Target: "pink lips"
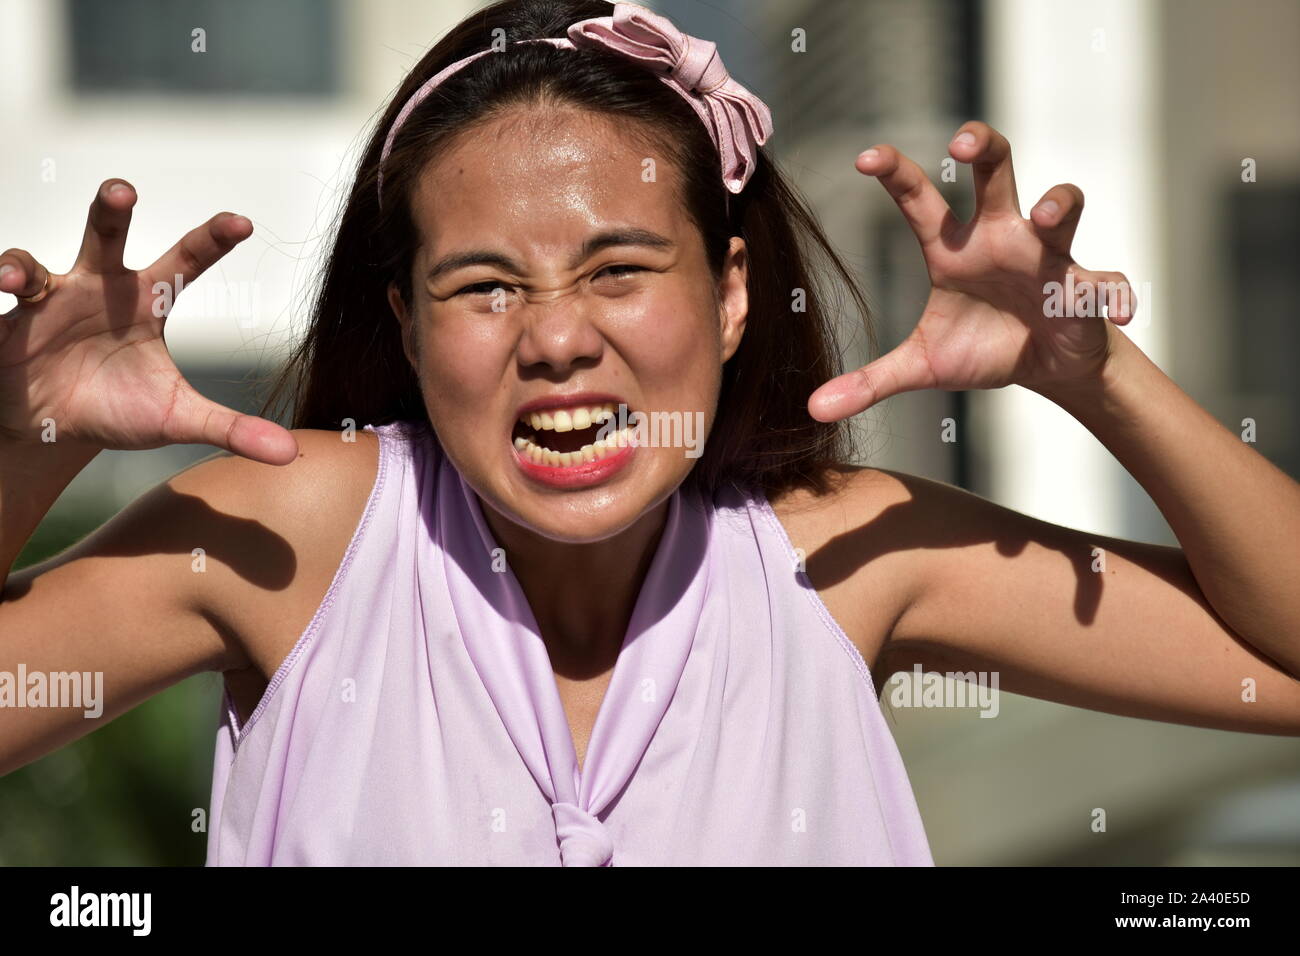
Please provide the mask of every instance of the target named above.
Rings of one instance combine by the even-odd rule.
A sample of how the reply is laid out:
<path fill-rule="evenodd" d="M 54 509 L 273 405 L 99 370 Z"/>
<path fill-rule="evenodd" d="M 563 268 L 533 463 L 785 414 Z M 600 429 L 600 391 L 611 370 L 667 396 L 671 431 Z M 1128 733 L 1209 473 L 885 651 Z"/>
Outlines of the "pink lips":
<path fill-rule="evenodd" d="M 524 473 L 532 479 L 552 487 L 568 489 L 590 486 L 604 481 L 627 465 L 635 451 L 635 446 L 630 445 L 618 449 L 616 453 L 591 462 L 582 462 L 568 466 L 552 466 L 535 464 L 512 447 L 512 452 L 516 462 Z"/>
<path fill-rule="evenodd" d="M 511 444 L 511 451 L 518 466 L 529 478 L 551 487 L 566 489 L 580 488 L 598 484 L 624 468 L 631 460 L 636 447 L 631 445 L 619 448 L 611 454 L 591 462 L 580 461 L 569 466 L 536 464 L 530 460 Z M 533 411 L 562 409 L 577 406 L 588 406 L 606 404 L 627 405 L 621 397 L 602 392 L 584 391 L 544 396 L 526 402 L 517 409 L 516 421 Z"/>

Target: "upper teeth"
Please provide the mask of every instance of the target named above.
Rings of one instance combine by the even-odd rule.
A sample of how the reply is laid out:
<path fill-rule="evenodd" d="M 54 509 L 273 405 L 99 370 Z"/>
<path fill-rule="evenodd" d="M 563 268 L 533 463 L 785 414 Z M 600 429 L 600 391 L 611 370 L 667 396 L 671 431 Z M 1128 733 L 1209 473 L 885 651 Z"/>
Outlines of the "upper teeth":
<path fill-rule="evenodd" d="M 565 432 L 577 429 L 581 430 L 614 417 L 616 413 L 614 404 L 605 404 L 583 407 L 575 407 L 531 412 L 520 417 L 522 422 L 536 430 L 553 430 L 559 432 Z"/>

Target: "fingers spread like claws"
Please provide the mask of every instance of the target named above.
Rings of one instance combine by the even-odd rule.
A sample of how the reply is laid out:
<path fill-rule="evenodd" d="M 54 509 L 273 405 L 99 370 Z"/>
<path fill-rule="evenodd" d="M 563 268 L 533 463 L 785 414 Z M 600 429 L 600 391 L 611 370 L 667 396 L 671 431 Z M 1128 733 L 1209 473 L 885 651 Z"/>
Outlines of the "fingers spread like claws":
<path fill-rule="evenodd" d="M 1062 255 L 1068 255 L 1084 206 L 1084 196 L 1079 187 L 1069 183 L 1058 185 L 1047 191 L 1031 211 L 1030 218 L 1040 239 L 1049 249 Z"/>
<path fill-rule="evenodd" d="M 224 211 L 187 233 L 146 271 L 153 280 L 169 283 L 175 282 L 178 274 L 185 285 L 193 281 L 225 255 L 252 232 L 252 226 L 247 218 Z"/>
<path fill-rule="evenodd" d="M 925 245 L 958 223 L 948 204 L 918 164 L 888 145 L 880 145 L 859 156 L 857 163 L 859 170 L 876 178 L 895 201 L 920 242 Z"/>
<path fill-rule="evenodd" d="M 963 124 L 949 146 L 949 153 L 960 161 L 972 164 L 974 176 L 976 205 L 976 217 L 988 212 L 1003 213 L 1012 212 L 1019 217 L 1020 212 L 1009 143 L 1003 135 L 985 123 L 974 121 Z"/>
<path fill-rule="evenodd" d="M 1131 284 L 1123 272 L 1084 270 L 1076 266 L 1071 268 L 1074 274 L 1075 299 L 1084 299 L 1090 302 L 1095 314 L 1099 316 L 1104 305 L 1107 319 L 1117 325 L 1125 325 L 1131 320 L 1137 309 L 1137 300 Z M 1076 314 L 1085 314 L 1081 311 L 1076 307 Z"/>
<path fill-rule="evenodd" d="M 4 271 L 0 278 L 0 292 L 6 293 L 19 297 L 27 297 L 36 295 L 46 286 L 47 278 L 53 284 L 54 278 L 45 267 L 41 264 L 26 250 L 11 248 L 0 254 L 0 271 Z M 3 269 L 7 265 L 13 269 Z"/>
<path fill-rule="evenodd" d="M 202 443 L 212 445 L 237 455 L 268 464 L 287 464 L 297 459 L 298 449 L 295 437 L 282 426 L 263 418 L 241 413 L 203 397 L 185 384 L 176 391 L 168 418 L 167 439 L 174 443 Z"/>
<path fill-rule="evenodd" d="M 81 268 L 95 274 L 110 275 L 124 271 L 122 256 L 134 206 L 137 196 L 133 188 L 122 180 L 106 180 L 100 187 L 90 207 L 82 243 L 74 268 Z"/>

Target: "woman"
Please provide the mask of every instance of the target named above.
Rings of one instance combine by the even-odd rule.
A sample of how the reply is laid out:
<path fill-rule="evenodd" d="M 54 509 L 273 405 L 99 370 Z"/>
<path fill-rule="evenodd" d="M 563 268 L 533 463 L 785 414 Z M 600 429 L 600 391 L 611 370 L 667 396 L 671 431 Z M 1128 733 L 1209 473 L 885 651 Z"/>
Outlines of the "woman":
<path fill-rule="evenodd" d="M 934 290 L 913 335 L 867 367 L 840 376 L 829 323 L 836 287 L 866 306 L 814 219 L 761 148 L 770 131 L 767 107 L 727 75 L 711 46 L 641 7 L 584 0 L 506 0 L 466 19 L 417 63 L 374 131 L 343 210 L 310 330 L 268 405 L 292 398 L 293 430 L 212 404 L 187 387 L 168 357 L 154 303 L 176 275 L 188 284 L 252 232 L 248 220 L 223 213 L 190 233 L 146 271 L 125 270 L 121 256 L 135 191 L 110 179 L 93 201 L 81 254 L 69 274 L 53 275 L 23 249 L 0 258 L 0 289 L 20 296 L 0 339 L 0 549 L 6 569 L 64 486 L 99 450 L 204 441 L 226 450 L 165 481 L 64 554 L 7 577 L 0 613 L 5 668 L 104 673 L 104 721 L 199 670 L 222 671 L 228 688 L 214 771 L 208 863 L 892 863 L 931 864 L 923 826 L 871 683 L 903 668 L 991 671 L 1012 691 L 1135 717 L 1275 735 L 1300 733 L 1300 597 L 1288 586 L 1300 539 L 1300 488 L 1180 392 L 1117 328 L 1133 315 L 1121 275 L 1081 269 L 1068 252 L 1084 201 L 1076 186 L 1055 186 L 1022 219 L 1006 139 L 979 121 L 958 129 L 949 152 L 975 171 L 977 213 L 961 224 L 916 164 L 883 144 L 856 159 L 895 199 L 920 241 Z M 849 464 L 843 420 L 905 389 L 998 388 L 1014 383 L 1037 391 L 1077 416 L 1143 483 L 1178 534 L 1181 550 L 1100 537 L 1031 519 L 936 481 Z M 22 765 L 97 726 L 67 707 L 12 710 L 0 727 L 0 772 Z M 1057 318 L 1046 290 L 1068 279 L 1080 300 Z M 1083 313 L 1095 288 L 1107 289 L 1107 317 Z"/>

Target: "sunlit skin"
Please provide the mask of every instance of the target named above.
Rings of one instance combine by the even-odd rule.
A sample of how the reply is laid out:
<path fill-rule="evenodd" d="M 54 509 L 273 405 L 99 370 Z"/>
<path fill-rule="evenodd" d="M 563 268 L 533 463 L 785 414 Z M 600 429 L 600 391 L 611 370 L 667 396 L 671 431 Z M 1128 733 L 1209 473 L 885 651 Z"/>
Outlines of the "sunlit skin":
<path fill-rule="evenodd" d="M 906 389 L 1028 387 L 1059 404 L 1112 452 L 1167 518 L 1182 548 L 1144 544 L 1049 524 L 937 482 L 882 469 L 851 469 L 841 488 L 802 510 L 802 492 L 772 498 L 773 507 L 805 554 L 820 593 L 877 678 L 920 664 L 925 670 L 999 669 L 1002 690 L 1133 717 L 1268 734 L 1300 733 L 1300 607 L 1292 581 L 1300 532 L 1300 486 L 1197 404 L 1123 334 L 1134 304 L 1109 303 L 1105 315 L 1050 318 L 1043 311 L 1043 285 L 1072 273 L 1116 283 L 1122 275 L 1082 271 L 1069 252 L 1084 202 L 1076 186 L 1055 185 L 1022 217 L 1006 137 L 975 120 L 958 129 L 948 152 L 974 170 L 976 215 L 961 223 L 917 164 L 885 144 L 857 158 L 857 171 L 881 182 L 917 235 L 933 289 L 915 329 L 902 344 L 865 367 L 821 386 L 807 399 L 811 417 L 840 420 Z M 682 214 L 671 165 L 657 162 L 658 183 L 641 182 L 643 147 L 608 125 L 541 113 L 478 131 L 425 175 L 413 204 L 425 240 L 416 252 L 410 315 L 393 299 L 430 416 L 453 460 L 477 491 L 541 629 L 581 759 L 665 517 L 665 501 L 695 463 L 673 448 L 648 448 L 605 486 L 563 492 L 525 481 L 509 440 L 518 405 L 544 392 L 613 392 L 635 408 L 704 412 L 711 427 L 721 369 L 741 340 L 749 310 L 745 246 L 734 238 L 721 282 L 709 275 L 698 236 Z M 136 195 L 131 185 L 110 179 L 99 187 L 72 270 L 56 275 L 24 248 L 0 253 L 0 290 L 21 297 L 0 324 L 0 567 L 8 568 L 60 493 L 100 448 L 137 449 L 201 441 L 227 451 L 177 475 L 61 555 L 8 576 L 0 609 L 0 658 L 52 670 L 73 657 L 104 673 L 106 718 L 202 669 L 225 672 L 247 715 L 321 604 L 375 476 L 374 443 L 340 442 L 334 430 L 289 429 L 208 401 L 185 382 L 167 351 L 154 291 L 180 275 L 187 287 L 252 233 L 251 222 L 224 212 L 188 232 L 149 267 L 132 271 L 121 260 Z M 0 725 L 0 775 L 88 732 L 89 722 L 48 708 Z M 674 247 L 605 249 L 574 265 L 568 259 L 585 240 L 610 227 L 651 229 Z M 477 265 L 426 283 L 433 261 L 478 247 L 511 257 L 514 267 Z M 225 542 L 210 551 L 231 574 L 176 573 L 198 542 Z M 1098 546 L 1107 554 L 1105 577 L 1085 569 Z M 486 291 L 507 288 L 505 311 L 493 312 Z M 1249 704 L 1239 694 L 1244 676 L 1259 686 Z M 476 284 L 485 305 L 452 294 Z M 58 424 L 58 442 L 41 440 L 49 419 Z M 267 534 L 291 557 L 268 555 Z"/>
<path fill-rule="evenodd" d="M 974 171 L 976 215 L 962 224 L 918 165 L 885 144 L 857 158 L 857 171 L 881 182 L 917 235 L 933 290 L 914 330 L 898 348 L 808 396 L 809 415 L 840 420 L 906 389 L 1028 387 L 1056 402 L 1111 451 L 1168 519 L 1180 549 L 1127 541 L 1043 522 L 938 482 L 883 469 L 852 469 L 842 488 L 800 510 L 801 491 L 772 499 L 832 614 L 879 680 L 899 670 L 999 670 L 1001 690 L 1126 716 L 1262 734 L 1300 734 L 1300 599 L 1293 580 L 1300 534 L 1300 486 L 1197 404 L 1123 334 L 1134 304 L 1110 303 L 1105 316 L 1048 318 L 1042 310 L 1043 284 L 1067 273 L 1118 283 L 1118 273 L 1083 273 L 1069 252 L 1084 200 L 1076 186 L 1057 184 L 1022 218 L 1007 140 L 976 120 L 958 129 L 948 152 Z M 128 182 L 106 180 L 92 202 L 79 255 L 67 273 L 52 273 L 27 249 L 0 253 L 0 290 L 21 298 L 0 320 L 0 562 L 7 570 L 64 488 L 102 448 L 139 449 L 199 441 L 227 451 L 174 476 L 62 554 L 7 576 L 0 608 L 0 667 L 57 670 L 71 660 L 104 674 L 105 720 L 198 671 L 221 671 L 247 715 L 321 605 L 375 478 L 375 443 L 340 441 L 335 430 L 293 429 L 221 406 L 196 393 L 170 359 L 155 290 L 180 275 L 186 288 L 253 233 L 251 221 L 223 212 L 188 232 L 150 266 L 134 271 L 121 260 L 137 195 Z M 610 127 L 539 115 L 479 132 L 426 174 L 414 206 L 425 239 L 416 257 L 411 315 L 394 302 L 433 422 L 455 462 L 478 492 L 545 638 L 580 760 L 665 515 L 664 501 L 694 464 L 676 449 L 646 449 L 605 487 L 563 492 L 525 482 L 508 441 L 518 404 L 541 393 L 585 389 L 618 394 L 634 407 L 704 411 L 711 426 L 721 368 L 740 342 L 748 312 L 745 247 L 735 238 L 721 283 L 708 274 L 698 236 L 682 215 L 671 166 L 658 162 L 658 183 L 641 183 L 642 150 Z M 93 723 L 59 708 L 32 708 L 0 723 L 0 776 L 88 732 Z M 609 226 L 650 228 L 676 244 L 672 250 L 607 249 L 571 265 L 575 247 Z M 480 264 L 431 287 L 423 280 L 435 259 L 471 248 L 491 248 L 516 260 L 515 272 Z M 478 282 L 510 289 L 504 313 L 451 294 Z M 212 544 L 210 574 L 188 573 L 195 543 Z M 1087 569 L 1098 547 L 1107 555 L 1105 576 Z M 1242 699 L 1245 677 L 1259 693 Z M 58 441 L 42 440 L 52 420 Z"/>
<path fill-rule="evenodd" d="M 852 416 L 897 393 L 921 389 L 992 389 L 1017 384 L 1049 396 L 1089 385 L 1100 379 L 1119 339 L 1111 326 L 1131 322 L 1137 302 L 1126 278 L 1118 272 L 1085 270 L 1071 256 L 1071 246 L 1083 207 L 1083 193 L 1073 184 L 1054 185 L 1034 206 L 1028 219 L 1022 218 L 1008 140 L 984 123 L 969 123 L 949 143 L 950 156 L 973 166 L 976 189 L 976 213 L 968 223 L 958 220 L 941 194 L 916 163 L 884 143 L 863 152 L 854 163 L 859 172 L 877 178 L 895 201 L 919 242 L 933 289 L 915 328 L 901 345 L 874 362 L 825 384 L 809 398 L 809 412 L 823 422 Z M 1100 292 L 1098 305 L 1080 299 L 1080 308 L 1048 319 L 1043 308 L 1047 283 L 1067 284 L 1067 271 L 1073 276 L 1070 286 L 1081 296 L 1088 286 Z"/>
<path fill-rule="evenodd" d="M 413 215 L 422 240 L 414 255 L 410 308 L 391 287 L 390 299 L 409 357 L 419 373 L 428 414 L 448 456 L 483 502 L 485 517 L 529 600 L 544 636 L 578 651 L 577 670 L 602 670 L 617 654 L 642 581 L 665 522 L 668 499 L 698 460 L 673 447 L 639 447 L 627 467 L 593 487 L 560 490 L 540 484 L 517 467 L 510 439 L 519 405 L 539 397 L 588 391 L 618 395 L 632 410 L 702 412 L 707 430 L 714 420 L 723 365 L 740 344 L 748 308 L 744 241 L 733 238 L 720 284 L 708 270 L 702 238 L 684 212 L 672 166 L 658 159 L 655 182 L 642 182 L 645 148 L 602 117 L 546 109 L 508 115 L 460 139 L 453 149 L 423 171 L 412 199 Z M 612 229 L 644 229 L 672 241 L 672 248 L 619 244 L 578 259 L 584 241 Z M 448 256 L 480 250 L 496 253 L 513 263 L 464 265 L 430 277 L 435 265 Z M 557 669 L 564 669 L 564 649 L 553 646 Z"/>

